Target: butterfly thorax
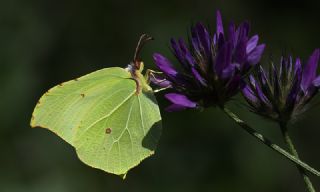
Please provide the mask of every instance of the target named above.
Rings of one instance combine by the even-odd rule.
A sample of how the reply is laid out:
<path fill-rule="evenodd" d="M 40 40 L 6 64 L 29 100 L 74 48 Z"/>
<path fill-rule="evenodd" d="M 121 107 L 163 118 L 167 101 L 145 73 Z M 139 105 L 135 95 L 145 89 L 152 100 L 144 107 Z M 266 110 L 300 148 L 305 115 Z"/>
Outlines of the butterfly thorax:
<path fill-rule="evenodd" d="M 148 92 L 152 92 L 152 88 L 150 87 L 148 82 L 145 77 L 142 73 L 142 72 L 144 68 L 144 63 L 141 61 L 137 61 L 134 63 L 129 64 L 127 68 L 126 69 L 130 72 L 132 77 L 135 81 L 137 86 L 136 89 L 136 93 L 139 94 L 142 92 L 140 91 Z M 138 62 L 140 63 L 137 63 Z"/>

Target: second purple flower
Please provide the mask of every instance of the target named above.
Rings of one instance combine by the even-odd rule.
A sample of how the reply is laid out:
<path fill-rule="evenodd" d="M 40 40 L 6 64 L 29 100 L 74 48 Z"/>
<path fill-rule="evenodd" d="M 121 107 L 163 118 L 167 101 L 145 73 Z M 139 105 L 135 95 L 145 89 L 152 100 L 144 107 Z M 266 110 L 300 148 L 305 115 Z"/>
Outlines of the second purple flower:
<path fill-rule="evenodd" d="M 292 57 L 282 57 L 280 63 L 279 67 L 276 67 L 272 64 L 269 69 L 268 74 L 261 66 L 257 71 L 257 76 L 250 75 L 249 80 L 242 92 L 252 111 L 260 115 L 287 125 L 290 120 L 295 119 L 302 113 L 306 111 L 310 103 L 319 91 L 320 85 L 320 76 L 317 75 L 317 70 L 320 57 L 320 50 L 316 49 L 310 57 L 307 63 L 303 67 L 299 58 L 294 61 Z"/>
<path fill-rule="evenodd" d="M 176 111 L 188 108 L 206 107 L 213 106 L 218 106 L 222 107 L 230 98 L 239 92 L 242 79 L 252 67 L 258 63 L 265 48 L 264 44 L 258 44 L 259 37 L 256 35 L 249 37 L 249 24 L 245 22 L 236 27 L 234 23 L 230 23 L 227 30 L 224 30 L 220 12 L 217 10 L 216 33 L 210 34 L 208 30 L 202 23 L 198 23 L 191 28 L 191 35 L 189 39 L 189 45 L 182 39 L 177 40 L 171 39 L 171 46 L 174 54 L 178 61 L 182 65 L 182 69 L 178 71 L 167 58 L 156 52 L 153 57 L 156 64 L 163 73 L 162 75 L 153 74 L 152 82 L 162 88 L 173 88 L 174 91 L 164 96 L 173 104 L 166 109 L 169 111 Z"/>

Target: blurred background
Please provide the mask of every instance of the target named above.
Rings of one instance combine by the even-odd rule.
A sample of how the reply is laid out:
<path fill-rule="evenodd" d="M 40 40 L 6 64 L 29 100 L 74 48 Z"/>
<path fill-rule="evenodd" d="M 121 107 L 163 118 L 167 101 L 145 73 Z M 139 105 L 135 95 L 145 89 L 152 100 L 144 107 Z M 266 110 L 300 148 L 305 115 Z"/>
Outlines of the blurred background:
<path fill-rule="evenodd" d="M 168 113 L 162 110 L 163 120 L 163 132 L 156 154 L 128 173 L 126 180 L 89 167 L 79 161 L 73 148 L 57 136 L 45 129 L 31 129 L 29 123 L 34 106 L 41 95 L 52 86 L 102 68 L 113 66 L 126 66 L 132 58 L 139 35 L 143 33 L 151 34 L 157 40 L 150 43 L 144 48 L 142 57 L 148 68 L 155 69 L 151 56 L 153 52 L 160 52 L 173 59 L 168 47 L 170 37 L 186 37 L 189 26 L 197 21 L 203 21 L 214 28 L 216 9 L 221 9 L 225 24 L 232 20 L 238 23 L 246 19 L 250 20 L 254 33 L 260 34 L 261 41 L 268 45 L 263 61 L 273 57 L 277 60 L 283 52 L 306 59 L 316 47 L 320 47 L 320 1 L 300 1 L 280 4 L 280 1 L 260 0 L 212 0 L 194 1 L 190 0 L 162 1 L 139 0 L 135 1 L 111 0 L 27 0 L 1 0 L 0 5 L 0 80 L 1 84 L 0 109 L 0 144 L 1 148 L 0 163 L 0 192 L 127 192 L 181 192 L 205 191 L 232 192 L 261 192 L 304 191 L 304 185 L 294 165 L 290 162 L 258 142 L 242 130 L 217 109 L 208 109 L 203 112 L 187 111 L 176 113 Z M 290 127 L 290 132 L 303 160 L 320 170 L 319 138 L 320 132 L 318 121 L 320 105 L 310 111 L 296 123 Z M 249 113 L 242 101 L 229 103 L 231 108 L 254 127 L 280 145 L 284 146 L 278 125 Z M 161 93 L 157 95 L 161 109 L 168 105 Z M 316 188 L 320 191 L 320 178 L 310 176 Z"/>

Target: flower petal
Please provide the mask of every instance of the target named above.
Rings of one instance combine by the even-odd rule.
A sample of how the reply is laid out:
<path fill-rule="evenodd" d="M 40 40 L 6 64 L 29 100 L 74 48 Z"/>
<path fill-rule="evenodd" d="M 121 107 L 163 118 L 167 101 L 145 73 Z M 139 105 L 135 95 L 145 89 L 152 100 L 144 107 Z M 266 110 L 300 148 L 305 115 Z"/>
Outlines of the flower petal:
<path fill-rule="evenodd" d="M 270 101 L 268 99 L 263 92 L 259 84 L 257 82 L 256 86 L 256 90 L 255 90 L 259 99 L 263 104 L 267 105 L 271 105 Z"/>
<path fill-rule="evenodd" d="M 234 74 L 236 70 L 236 66 L 238 65 L 232 64 L 231 64 L 224 69 L 223 70 L 221 76 L 222 79 L 226 79 L 232 77 Z"/>
<path fill-rule="evenodd" d="M 200 54 L 200 45 L 199 40 L 196 29 L 197 28 L 193 27 L 191 29 L 191 43 L 194 50 L 197 54 Z"/>
<path fill-rule="evenodd" d="M 236 28 L 234 23 L 232 22 L 230 22 L 228 30 L 228 37 L 230 42 L 232 43 L 233 47 L 237 46 L 236 45 L 235 38 L 235 28 Z"/>
<path fill-rule="evenodd" d="M 188 108 L 195 108 L 197 105 L 197 103 L 192 101 L 185 96 L 185 95 L 177 93 L 169 93 L 165 95 L 165 98 L 172 102 L 174 104 L 182 106 Z"/>
<path fill-rule="evenodd" d="M 231 63 L 232 57 L 231 53 L 232 49 L 231 46 L 232 46 L 230 42 L 227 42 L 227 43 L 222 46 L 224 47 L 220 47 L 222 48 L 218 50 L 217 56 L 214 68 L 216 72 L 219 77 L 222 77 L 222 73 L 224 69 L 228 67 Z"/>
<path fill-rule="evenodd" d="M 294 75 L 298 75 L 296 74 L 301 72 L 301 62 L 300 58 L 297 58 L 295 63 L 294 70 Z"/>
<path fill-rule="evenodd" d="M 256 36 L 251 37 L 247 43 L 246 52 L 249 53 L 254 50 L 254 49 L 257 45 L 259 39 L 258 35 L 254 35 Z"/>
<path fill-rule="evenodd" d="M 182 40 L 184 39 L 179 39 L 180 50 L 181 50 L 183 55 L 187 62 L 188 62 L 189 66 L 194 66 L 196 62 L 193 57 L 186 45 L 184 41 Z"/>
<path fill-rule="evenodd" d="M 178 43 L 175 39 L 171 39 L 170 41 L 172 49 L 173 49 L 173 52 L 175 56 L 181 64 L 186 65 L 185 60 L 183 56 L 183 54 Z"/>
<path fill-rule="evenodd" d="M 320 50 L 318 49 L 316 49 L 310 57 L 307 64 L 304 68 L 302 76 L 301 86 L 304 92 L 306 92 L 309 87 L 312 83 L 316 76 L 317 68 L 320 54 Z"/>
<path fill-rule="evenodd" d="M 210 53 L 211 45 L 211 38 L 209 34 L 209 33 L 205 27 L 202 23 L 197 23 L 196 26 L 196 30 L 197 34 L 200 44 L 200 46 L 206 54 L 207 57 L 212 56 L 210 55 L 211 51 Z"/>
<path fill-rule="evenodd" d="M 296 75 L 294 78 L 292 86 L 290 91 L 287 97 L 286 102 L 286 109 L 289 111 L 293 110 L 294 106 L 295 106 L 296 100 L 298 95 L 301 90 L 300 87 L 301 79 L 301 75 Z M 300 74 L 302 73 L 300 72 L 296 72 Z M 299 71 L 302 69 L 298 69 Z"/>
<path fill-rule="evenodd" d="M 255 88 L 255 87 L 257 83 L 253 75 L 249 75 L 249 81 L 251 86 Z"/>
<path fill-rule="evenodd" d="M 314 79 L 312 83 L 315 87 L 319 88 L 320 86 L 320 76 L 318 76 L 318 77 Z"/>
<path fill-rule="evenodd" d="M 153 58 L 156 64 L 160 70 L 170 77 L 175 77 L 178 73 L 173 67 L 170 61 L 166 58 L 160 54 L 156 53 L 153 56 Z"/>
<path fill-rule="evenodd" d="M 245 62 L 247 58 L 246 45 L 246 41 L 244 40 L 240 40 L 235 48 L 234 53 L 234 58 L 235 62 L 237 62 L 240 66 L 244 66 L 243 65 Z"/>
<path fill-rule="evenodd" d="M 242 93 L 243 95 L 246 99 L 247 100 L 251 103 L 253 104 L 258 102 L 258 98 L 255 96 L 254 92 L 250 87 L 249 85 L 244 85 L 246 86 L 242 89 Z"/>
<path fill-rule="evenodd" d="M 158 74 L 152 74 L 150 77 L 150 81 L 154 84 L 162 88 L 168 88 L 172 86 L 172 83 L 164 77 Z"/>
<path fill-rule="evenodd" d="M 206 80 L 203 78 L 195 68 L 192 68 L 192 72 L 194 77 L 198 80 L 198 83 L 199 81 L 201 85 L 206 86 L 207 86 Z"/>
<path fill-rule="evenodd" d="M 186 70 L 189 70 L 191 66 L 193 66 L 195 65 L 195 61 L 189 50 L 186 45 L 183 39 L 179 39 L 178 43 L 176 40 L 172 39 L 171 40 L 171 46 L 173 50 L 174 54 L 178 60 L 183 66 Z"/>
<path fill-rule="evenodd" d="M 255 64 L 259 63 L 260 60 L 265 48 L 265 44 L 260 44 L 262 45 L 258 45 L 254 50 L 249 53 L 248 58 L 247 57 L 248 63 L 250 63 L 252 65 L 257 65 Z"/>
<path fill-rule="evenodd" d="M 265 86 L 268 84 L 268 79 L 266 73 L 260 64 L 258 71 L 258 77 L 262 85 Z"/>
<path fill-rule="evenodd" d="M 266 97 L 270 100 L 272 100 L 273 95 L 273 91 L 272 87 L 271 87 L 268 79 L 267 76 L 266 72 L 264 70 L 261 65 L 260 65 L 257 73 L 259 82 L 260 82 L 261 86 L 261 88 Z"/>
<path fill-rule="evenodd" d="M 291 74 L 292 72 L 293 60 L 292 56 L 289 56 L 289 62 L 287 68 L 288 74 Z"/>
<path fill-rule="evenodd" d="M 216 25 L 217 35 L 219 38 L 220 34 L 224 34 L 223 24 L 221 14 L 219 10 L 216 12 Z"/>
<path fill-rule="evenodd" d="M 279 73 L 277 69 L 273 64 L 272 62 L 270 69 L 271 67 L 272 72 L 271 71 L 270 75 L 273 74 L 272 75 L 273 89 L 274 100 L 276 100 L 277 103 L 280 103 L 281 96 L 281 92 L 283 91 L 281 88 L 280 82 L 279 79 Z M 276 101 L 272 101 L 274 102 Z"/>
<path fill-rule="evenodd" d="M 248 22 L 244 22 L 237 28 L 236 32 L 236 36 L 235 40 L 236 44 L 240 41 L 243 40 L 247 41 L 248 39 L 248 35 L 250 27 L 249 23 Z"/>

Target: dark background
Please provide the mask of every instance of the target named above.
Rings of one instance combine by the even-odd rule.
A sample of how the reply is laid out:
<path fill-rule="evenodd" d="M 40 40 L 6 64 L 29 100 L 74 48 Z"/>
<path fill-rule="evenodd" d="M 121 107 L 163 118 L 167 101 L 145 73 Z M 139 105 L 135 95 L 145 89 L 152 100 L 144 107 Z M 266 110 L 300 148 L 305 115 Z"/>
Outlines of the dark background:
<path fill-rule="evenodd" d="M 253 192 L 304 191 L 304 185 L 296 169 L 293 164 L 260 143 L 244 132 L 217 109 L 208 109 L 203 112 L 187 111 L 176 113 L 168 113 L 163 110 L 168 103 L 162 99 L 162 94 L 157 95 L 163 115 L 163 133 L 156 154 L 129 172 L 126 180 L 89 167 L 79 161 L 73 148 L 52 133 L 44 129 L 30 129 L 29 122 L 33 108 L 41 95 L 52 86 L 99 69 L 112 66 L 125 66 L 132 58 L 135 46 L 140 34 L 149 33 L 157 40 L 147 45 L 143 51 L 143 58 L 148 68 L 155 68 L 151 56 L 153 52 L 160 52 L 172 58 L 168 48 L 170 37 L 185 37 L 189 26 L 196 21 L 204 21 L 214 28 L 215 22 L 215 9 L 221 9 L 225 24 L 232 19 L 237 23 L 247 19 L 251 21 L 254 32 L 260 34 L 261 41 L 267 43 L 267 50 L 264 58 L 265 62 L 272 54 L 275 58 L 283 52 L 289 52 L 306 59 L 316 47 L 320 47 L 320 3 L 313 1 L 288 2 L 255 0 L 216 1 L 212 0 L 197 1 L 185 0 L 172 1 L 166 0 L 159 1 L 143 0 L 138 1 L 108 0 L 6 0 L 1 0 L 0 5 L 0 80 L 1 84 L 0 111 L 0 192 L 84 192 L 88 191 L 123 192 L 164 192 L 191 192 L 195 191 L 242 192 L 255 191 Z M 319 117 L 320 105 L 309 112 L 295 124 L 291 125 L 290 132 L 303 159 L 320 170 L 319 138 L 320 134 Z M 279 144 L 284 147 L 278 126 L 248 112 L 242 102 L 231 102 L 230 107 L 253 126 Z M 320 178 L 310 176 L 316 188 L 320 191 Z"/>

